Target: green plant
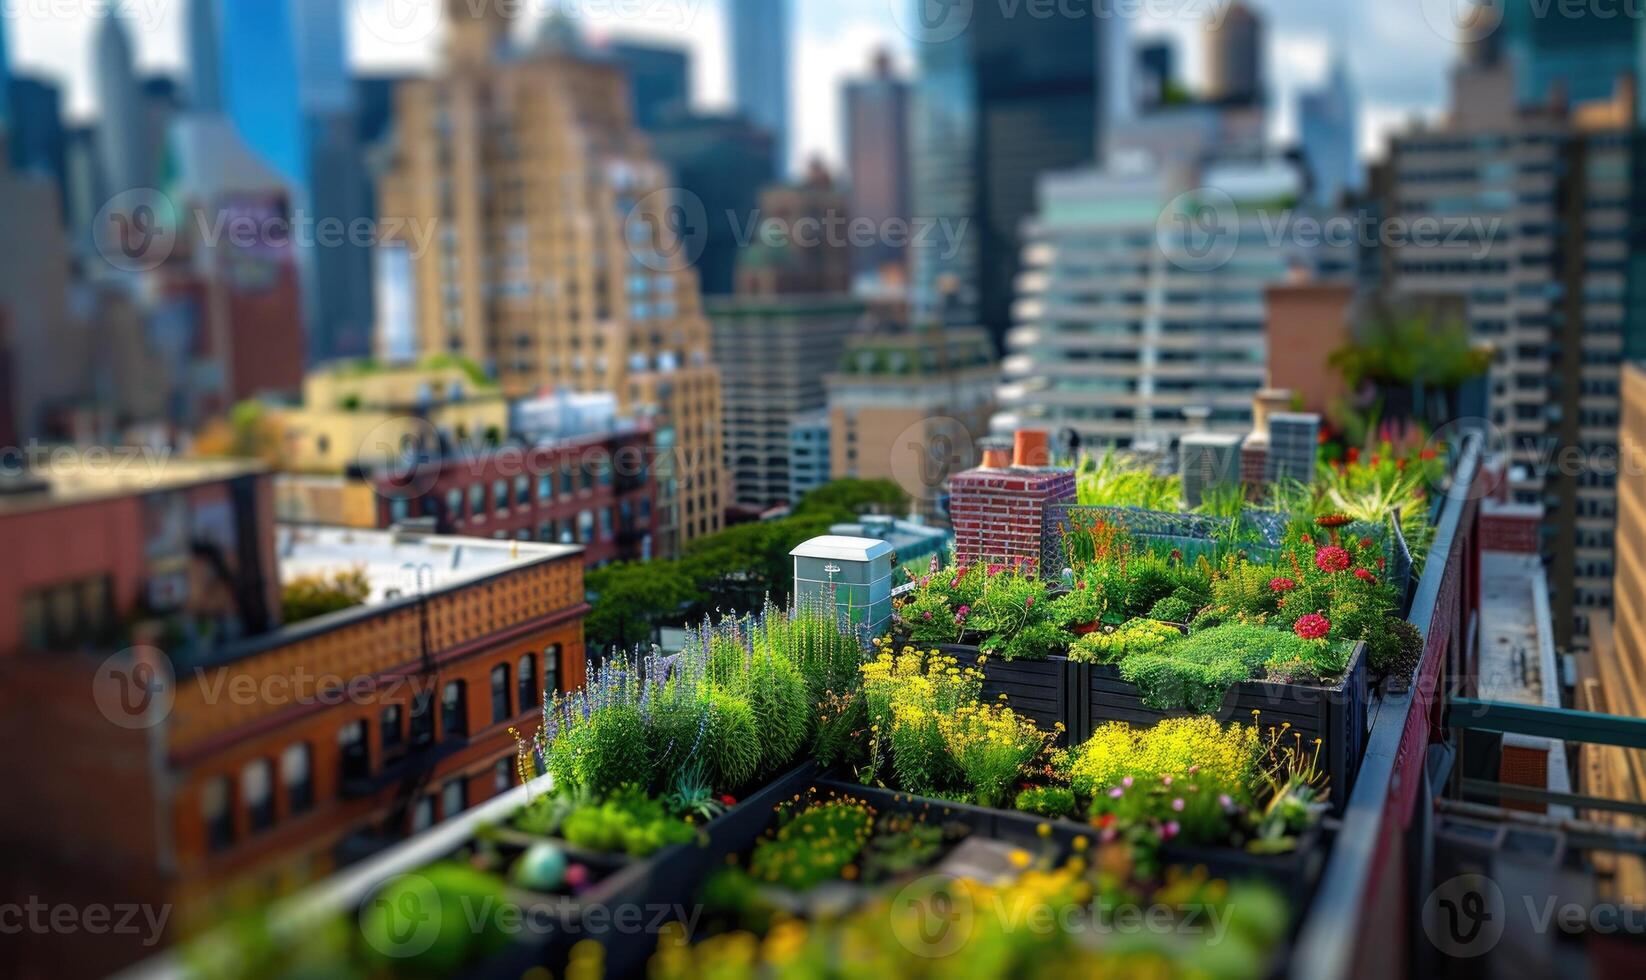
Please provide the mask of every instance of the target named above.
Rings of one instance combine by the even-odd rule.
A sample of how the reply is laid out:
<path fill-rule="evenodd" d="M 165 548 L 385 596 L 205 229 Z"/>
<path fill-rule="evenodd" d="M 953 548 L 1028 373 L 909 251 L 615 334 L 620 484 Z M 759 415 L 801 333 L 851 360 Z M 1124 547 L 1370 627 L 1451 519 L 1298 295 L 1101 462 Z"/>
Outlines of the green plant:
<path fill-rule="evenodd" d="M 935 825 L 926 823 L 921 815 L 903 812 L 881 814 L 875 821 L 874 832 L 864 848 L 859 860 L 861 881 L 872 884 L 923 869 L 936 862 L 950 845 L 970 832 L 966 825 L 958 823 Z"/>
<path fill-rule="evenodd" d="M 593 851 L 608 852 L 623 852 L 635 857 L 644 857 L 670 845 L 687 843 L 695 838 L 695 831 L 690 823 L 668 812 L 662 802 L 651 798 L 639 786 L 622 787 L 600 804 L 581 804 L 567 814 L 560 827 L 561 836 L 571 844 Z"/>
<path fill-rule="evenodd" d="M 317 574 L 300 576 L 284 584 L 282 588 L 282 607 L 283 621 L 288 625 L 364 604 L 370 593 L 370 584 L 362 567 L 335 571 L 332 575 Z"/>
<path fill-rule="evenodd" d="M 1079 638 L 1070 649 L 1069 656 L 1071 660 L 1088 663 L 1115 664 L 1136 653 L 1158 650 L 1180 638 L 1182 634 L 1176 627 L 1152 619 L 1134 619 L 1110 631 L 1098 631 Z"/>
<path fill-rule="evenodd" d="M 1369 666 L 1378 677 L 1409 678 L 1415 670 L 1422 657 L 1425 643 L 1421 631 L 1413 624 L 1397 617 L 1389 616 L 1384 619 L 1380 629 L 1376 630 L 1368 639 Z"/>
<path fill-rule="evenodd" d="M 1151 727 L 1136 729 L 1119 722 L 1102 725 L 1085 743 L 1069 752 L 1068 771 L 1071 786 L 1081 798 L 1092 798 L 1127 780 L 1153 780 L 1162 775 L 1195 773 L 1238 800 L 1248 799 L 1260 781 L 1259 763 L 1265 751 L 1256 726 L 1236 724 L 1225 727 L 1211 717 L 1169 718 Z"/>
<path fill-rule="evenodd" d="M 807 890 L 825 881 L 837 879 L 850 867 L 867 842 L 874 822 L 874 812 L 860 802 L 841 800 L 816 804 L 791 817 L 780 816 L 781 824 L 775 834 L 757 843 L 749 859 L 749 874 L 758 881 L 799 891 Z"/>
<path fill-rule="evenodd" d="M 726 803 L 715 795 L 713 785 L 707 776 L 706 767 L 702 759 L 697 759 L 679 772 L 672 788 L 662 801 L 673 814 L 707 822 L 725 812 Z"/>
<path fill-rule="evenodd" d="M 1347 663 L 1347 649 L 1341 644 L 1244 623 L 1229 623 L 1182 637 L 1156 650 L 1131 655 L 1119 663 L 1121 677 L 1138 686 L 1145 705 L 1160 710 L 1187 709 L 1200 712 L 1214 711 L 1232 686 L 1258 676 L 1259 671 L 1268 670 L 1278 681 L 1325 680 L 1341 674 Z"/>
<path fill-rule="evenodd" d="M 1064 786 L 1033 786 L 1019 793 L 1014 805 L 1016 809 L 1046 817 L 1059 818 L 1073 817 L 1077 809 L 1077 801 L 1073 790 Z"/>
<path fill-rule="evenodd" d="M 1143 462 L 1120 454 L 1111 449 L 1099 457 L 1087 457 L 1077 475 L 1077 495 L 1079 504 L 1091 506 L 1135 507 L 1151 510 L 1176 512 L 1182 504 L 1182 485 L 1179 477 L 1157 475 Z"/>
<path fill-rule="evenodd" d="M 445 861 L 393 879 L 360 913 L 360 929 L 366 940 L 363 951 L 379 971 L 400 975 L 440 977 L 460 975 L 466 966 L 498 951 L 507 944 L 510 938 L 499 916 L 486 916 L 482 922 L 472 922 L 468 912 L 478 908 L 500 908 L 506 902 L 503 879 L 458 863 Z M 415 949 L 406 943 L 407 930 L 432 921 L 435 934 L 426 944 L 419 939 Z M 420 918 L 408 923 L 404 917 L 408 912 Z M 431 896 L 439 902 L 436 908 L 427 907 Z"/>
<path fill-rule="evenodd" d="M 1039 730 L 1031 720 L 1017 715 L 1010 708 L 999 705 L 966 705 L 936 719 L 938 731 L 946 751 L 969 788 L 972 802 L 991 807 L 1001 805 L 1008 788 L 1046 747 L 1049 735 Z"/>

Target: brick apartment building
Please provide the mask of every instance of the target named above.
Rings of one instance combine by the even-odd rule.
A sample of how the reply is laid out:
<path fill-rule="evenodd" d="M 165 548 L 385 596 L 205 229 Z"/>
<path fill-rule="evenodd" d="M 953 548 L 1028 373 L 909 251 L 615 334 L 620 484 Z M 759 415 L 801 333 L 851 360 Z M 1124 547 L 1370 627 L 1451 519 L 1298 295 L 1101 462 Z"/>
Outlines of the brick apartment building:
<path fill-rule="evenodd" d="M 146 470 L 56 466 L 0 496 L 0 535 L 30 561 L 6 563 L 0 579 L 0 726 L 9 746 L 0 770 L 16 793 L 0 811 L 0 844 L 8 856 L 0 887 L 7 900 L 54 908 L 137 907 L 165 918 L 161 943 L 174 941 L 255 902 L 283 893 L 493 795 L 512 781 L 515 742 L 508 729 L 533 730 L 544 691 L 582 684 L 583 560 L 579 547 L 346 529 L 274 528 L 274 489 L 268 474 L 241 464 L 167 461 Z M 153 952 L 139 934 L 50 929 L 19 934 L 7 960 L 24 975 L 97 975 Z M 371 595 L 359 606 L 290 625 L 280 626 L 281 579 L 348 569 L 364 571 Z"/>

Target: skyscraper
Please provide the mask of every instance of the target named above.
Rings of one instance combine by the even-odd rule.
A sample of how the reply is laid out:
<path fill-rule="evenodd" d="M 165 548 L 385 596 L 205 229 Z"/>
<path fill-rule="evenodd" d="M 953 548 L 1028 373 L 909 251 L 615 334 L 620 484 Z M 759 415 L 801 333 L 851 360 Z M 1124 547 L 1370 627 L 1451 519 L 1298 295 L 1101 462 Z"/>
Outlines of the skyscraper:
<path fill-rule="evenodd" d="M 256 3 L 220 2 L 217 8 L 221 21 L 219 60 L 221 70 L 223 107 L 250 148 L 297 188 L 307 187 L 308 163 L 300 103 L 298 65 L 290 0 L 260 0 Z"/>
<path fill-rule="evenodd" d="M 10 115 L 7 134 L 11 165 L 14 170 L 47 176 L 56 183 L 59 197 L 63 197 L 66 180 L 65 135 L 61 113 L 61 93 L 57 86 L 46 80 L 20 75 L 12 78 L 10 85 Z"/>
<path fill-rule="evenodd" d="M 1020 16 L 1012 4 L 978 3 L 967 29 L 953 38 L 916 41 L 919 73 L 914 94 L 911 178 L 913 214 L 919 222 L 948 221 L 958 232 L 941 246 L 911 248 L 913 302 L 920 311 L 936 309 L 941 286 L 953 284 L 949 322 L 980 321 L 997 341 L 1007 331 L 1020 257 L 1019 226 L 1035 209 L 1035 182 L 1043 172 L 1089 165 L 1099 158 L 1108 104 L 1102 96 L 1098 59 L 1109 20 L 1080 11 L 1047 16 Z"/>
<path fill-rule="evenodd" d="M 128 190 L 152 186 L 152 170 L 147 155 L 148 138 L 141 87 L 135 72 L 130 42 L 124 24 L 111 7 L 97 28 L 94 67 L 99 115 L 97 134 L 98 163 L 104 192 L 112 196 Z"/>
<path fill-rule="evenodd" d="M 697 242 L 695 262 L 701 292 L 706 295 L 727 294 L 733 292 L 737 255 L 747 239 L 748 225 L 756 213 L 760 188 L 770 182 L 778 168 L 776 150 L 769 132 L 738 115 L 694 113 L 672 117 L 650 134 L 654 154 L 671 172 L 673 183 L 701 204 L 702 230 L 693 232 Z"/>
<path fill-rule="evenodd" d="M 894 75 L 888 51 L 876 53 L 871 77 L 847 82 L 844 89 L 845 154 L 849 170 L 851 218 L 872 220 L 878 229 L 887 229 L 892 222 L 909 220 L 908 82 Z M 893 235 L 878 234 L 874 245 L 856 250 L 855 265 L 862 272 L 876 272 L 891 264 L 902 265 L 906 250 Z"/>
<path fill-rule="evenodd" d="M 1548 8 L 1536 0 L 1501 0 L 1497 5 L 1502 17 L 1500 49 L 1514 72 L 1517 100 L 1522 104 L 1543 104 L 1558 94 L 1573 103 L 1611 98 L 1624 75 L 1640 76 L 1641 20 L 1600 4 L 1558 4 Z"/>
<path fill-rule="evenodd" d="M 332 0 L 291 0 L 291 29 L 295 44 L 298 104 L 305 115 L 328 114 L 351 111 L 354 106 L 354 90 L 348 64 L 344 20 L 348 4 Z"/>
<path fill-rule="evenodd" d="M 791 152 L 789 118 L 790 24 L 790 0 L 730 0 L 729 10 L 735 102 L 740 112 L 757 125 L 771 131 L 776 149 L 777 172 L 772 176 L 779 177 L 788 172 Z"/>
<path fill-rule="evenodd" d="M 1252 8 L 1241 2 L 1235 2 L 1224 11 L 1221 17 L 1212 17 L 1205 22 L 1207 87 L 1207 96 L 1211 101 L 1231 105 L 1245 105 L 1262 102 L 1264 98 L 1264 25 L 1261 17 Z"/>
<path fill-rule="evenodd" d="M 1312 182 L 1311 198 L 1317 205 L 1332 206 L 1344 191 L 1353 191 L 1358 184 L 1357 143 L 1358 114 L 1355 91 L 1340 51 L 1333 59 L 1329 76 L 1322 88 L 1302 93 L 1298 105 L 1298 122 L 1300 143 Z"/>
<path fill-rule="evenodd" d="M 188 0 L 185 28 L 185 39 L 187 51 L 188 103 L 190 110 L 197 113 L 219 113 L 224 110 L 222 66 L 222 39 L 221 0 Z"/>
<path fill-rule="evenodd" d="M 662 45 L 623 42 L 612 44 L 609 49 L 610 56 L 622 66 L 628 78 L 635 120 L 640 127 L 647 130 L 655 129 L 672 114 L 684 111 L 690 104 L 690 80 L 691 62 L 689 54 L 683 49 Z"/>
<path fill-rule="evenodd" d="M 1134 55 L 1137 75 L 1136 86 L 1137 98 L 1142 108 L 1157 108 L 1175 96 L 1177 84 L 1174 46 L 1167 40 L 1156 40 L 1142 43 L 1136 49 Z"/>
<path fill-rule="evenodd" d="M 4 139 L 4 134 L 8 126 L 10 113 L 9 98 L 11 76 L 8 50 L 3 18 L 0 18 L 0 139 Z"/>
<path fill-rule="evenodd" d="M 483 364 L 512 397 L 547 388 L 615 394 L 621 410 L 651 415 L 660 455 L 653 469 L 659 488 L 659 530 L 663 552 L 723 526 L 721 389 L 690 258 L 695 239 L 692 216 L 680 212 L 668 172 L 651 154 L 648 141 L 633 124 L 621 69 L 565 46 L 542 46 L 498 60 L 493 57 L 510 22 L 507 16 L 470 17 L 465 0 L 451 0 L 447 65 L 434 76 L 406 82 L 397 96 L 399 146 L 380 189 L 382 214 L 433 235 L 411 252 L 418 345 L 423 353 L 456 353 Z"/>

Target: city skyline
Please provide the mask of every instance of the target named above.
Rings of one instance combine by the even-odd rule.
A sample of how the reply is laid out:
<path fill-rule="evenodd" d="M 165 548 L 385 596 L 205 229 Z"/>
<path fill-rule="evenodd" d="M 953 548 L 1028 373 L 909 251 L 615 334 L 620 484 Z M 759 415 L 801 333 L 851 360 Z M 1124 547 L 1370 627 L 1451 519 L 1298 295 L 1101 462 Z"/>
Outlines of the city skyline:
<path fill-rule="evenodd" d="M 1265 73 L 1270 89 L 1272 138 L 1296 139 L 1296 96 L 1326 82 L 1333 45 L 1345 50 L 1362 102 L 1359 148 L 1362 159 L 1382 151 L 1387 134 L 1403 129 L 1413 115 L 1430 116 L 1445 103 L 1445 64 L 1453 60 L 1455 35 L 1445 23 L 1430 27 L 1434 4 L 1413 0 L 1355 10 L 1322 10 L 1298 0 L 1269 0 L 1253 5 L 1268 21 L 1270 40 Z M 902 74 L 912 71 L 915 45 L 899 25 L 898 0 L 841 0 L 832 4 L 796 0 L 792 14 L 791 169 L 817 154 L 835 168 L 843 158 L 840 84 L 869 74 L 869 51 L 888 48 Z M 605 0 L 566 4 L 596 40 L 638 40 L 678 45 L 692 54 L 694 91 L 698 107 L 723 110 L 734 104 L 726 0 L 656 0 L 639 17 L 616 17 L 623 5 Z M 64 87 L 65 113 L 80 122 L 96 113 L 90 48 L 97 20 L 110 3 L 88 0 L 75 18 L 35 17 L 27 4 L 7 11 L 12 73 L 49 76 Z M 381 0 L 339 0 L 352 5 L 347 13 L 349 62 L 356 74 L 432 70 L 439 52 L 437 17 L 418 15 L 403 35 L 370 26 L 382 23 Z M 115 0 L 111 5 L 126 13 L 138 70 L 185 76 L 187 4 L 182 0 Z M 1145 15 L 1128 26 L 1134 42 L 1166 35 L 1174 42 L 1179 69 L 1192 85 L 1205 80 L 1201 22 L 1226 8 L 1228 0 L 1140 1 L 1132 5 Z M 539 12 L 553 5 L 552 0 L 530 0 L 524 9 Z M 993 0 L 1009 10 L 1021 0 Z"/>

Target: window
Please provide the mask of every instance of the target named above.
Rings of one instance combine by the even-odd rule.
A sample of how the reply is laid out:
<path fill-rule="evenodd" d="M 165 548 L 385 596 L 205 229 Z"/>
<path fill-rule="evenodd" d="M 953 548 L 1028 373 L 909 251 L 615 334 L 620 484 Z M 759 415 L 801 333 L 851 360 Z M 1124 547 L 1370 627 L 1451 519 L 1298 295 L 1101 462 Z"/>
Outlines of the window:
<path fill-rule="evenodd" d="M 505 663 L 494 667 L 491 672 L 491 685 L 492 719 L 494 725 L 508 719 L 510 715 L 509 702 L 510 697 L 509 684 L 509 667 Z"/>
<path fill-rule="evenodd" d="M 270 765 L 267 760 L 254 760 L 243 768 L 241 776 L 241 794 L 247 810 L 249 828 L 253 833 L 268 829 L 274 823 L 274 807 L 271 780 Z"/>
<path fill-rule="evenodd" d="M 585 544 L 591 542 L 593 538 L 595 521 L 593 513 L 588 510 L 582 510 L 578 516 L 578 541 Z"/>
<path fill-rule="evenodd" d="M 544 690 L 560 692 L 560 673 L 562 653 L 562 645 L 557 644 L 547 647 L 544 654 Z"/>
<path fill-rule="evenodd" d="M 474 483 L 469 488 L 469 516 L 483 516 L 486 510 L 485 503 L 485 486 L 481 483 Z"/>
<path fill-rule="evenodd" d="M 281 756 L 281 770 L 289 813 L 296 814 L 306 811 L 312 807 L 314 800 L 312 773 L 312 751 L 308 743 L 297 743 L 288 747 Z"/>
<path fill-rule="evenodd" d="M 416 833 L 425 830 L 432 826 L 434 822 L 434 811 L 435 801 L 433 795 L 425 795 L 419 799 L 412 810 L 411 821 L 411 832 Z"/>
<path fill-rule="evenodd" d="M 410 744 L 413 749 L 421 748 L 433 741 L 434 730 L 433 725 L 433 711 L 432 694 L 426 690 L 415 696 L 410 717 Z"/>
<path fill-rule="evenodd" d="M 445 784 L 441 791 L 442 811 L 443 818 L 448 819 L 463 811 L 467 805 L 466 781 L 460 777 Z"/>
<path fill-rule="evenodd" d="M 453 681 L 446 684 L 442 693 L 441 718 L 441 728 L 442 738 L 467 735 L 466 684 L 462 681 Z"/>
<path fill-rule="evenodd" d="M 22 604 L 25 643 L 31 649 L 42 651 L 59 651 L 95 645 L 109 638 L 114 621 L 108 576 L 98 576 L 24 594 Z"/>
<path fill-rule="evenodd" d="M 398 704 L 385 706 L 380 713 L 380 740 L 385 756 L 402 751 L 404 747 L 404 737 L 402 729 L 402 707 Z"/>
<path fill-rule="evenodd" d="M 523 712 L 540 706 L 543 696 L 543 691 L 537 688 L 536 657 L 530 653 L 520 658 L 517 668 L 518 701 Z"/>
<path fill-rule="evenodd" d="M 234 837 L 234 823 L 230 802 L 232 795 L 232 785 L 229 777 L 221 777 L 211 781 L 204 786 L 201 799 L 201 809 L 209 848 L 213 851 L 223 851 L 232 844 Z"/>
<path fill-rule="evenodd" d="M 509 502 L 508 480 L 496 480 L 493 486 L 493 506 L 500 511 L 508 510 Z"/>
<path fill-rule="evenodd" d="M 551 474 L 540 474 L 537 479 L 537 494 L 539 501 L 547 502 L 551 500 L 553 496 L 553 479 Z"/>
<path fill-rule="evenodd" d="M 504 758 L 498 760 L 494 765 L 494 793 L 503 793 L 512 787 L 514 776 L 513 758 Z"/>
<path fill-rule="evenodd" d="M 462 491 L 457 488 L 447 491 L 446 500 L 447 517 L 452 520 L 460 520 L 463 516 L 463 506 L 464 500 Z"/>
<path fill-rule="evenodd" d="M 515 501 L 517 505 L 524 506 L 530 502 L 531 486 L 529 478 L 524 475 L 516 477 L 515 484 Z"/>
<path fill-rule="evenodd" d="M 349 723 L 340 730 L 338 739 L 340 748 L 342 776 L 344 780 L 367 778 L 370 774 L 370 762 L 367 738 L 366 722 L 362 720 Z"/>

